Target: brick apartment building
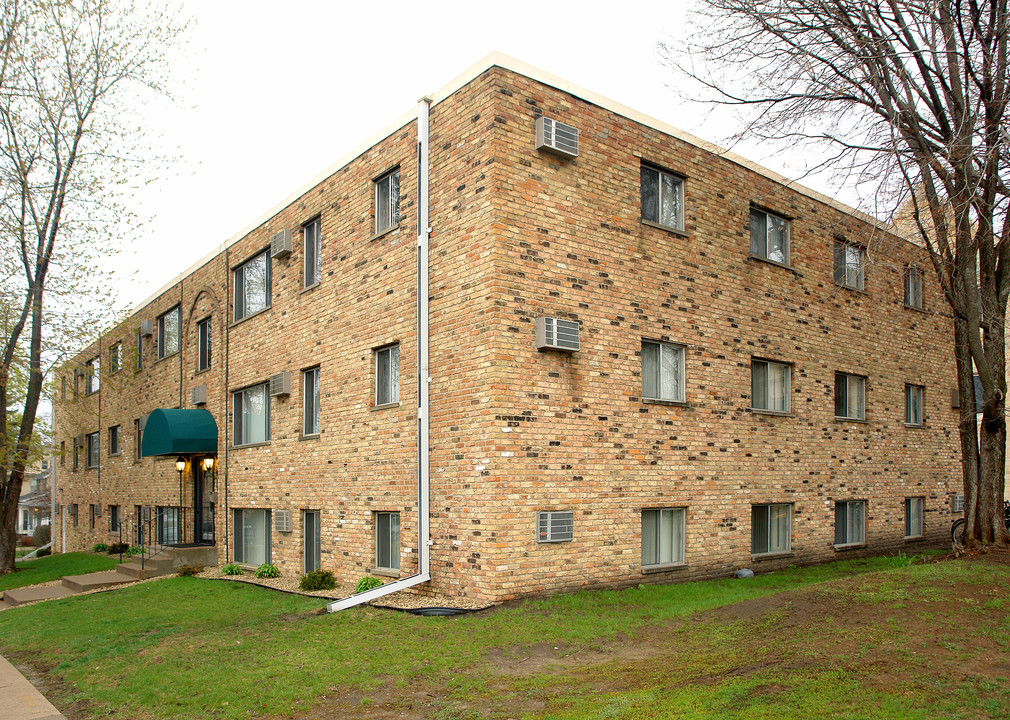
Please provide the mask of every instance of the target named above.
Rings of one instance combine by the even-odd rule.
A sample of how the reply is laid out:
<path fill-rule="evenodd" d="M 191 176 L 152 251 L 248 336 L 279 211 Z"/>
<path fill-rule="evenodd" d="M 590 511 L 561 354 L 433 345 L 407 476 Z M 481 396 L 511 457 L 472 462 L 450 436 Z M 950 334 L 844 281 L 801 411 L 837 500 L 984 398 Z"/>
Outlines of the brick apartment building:
<path fill-rule="evenodd" d="M 416 590 L 497 600 L 588 586 L 666 582 L 900 548 L 940 538 L 948 531 L 960 482 L 949 324 L 921 249 L 890 234 L 871 218 L 650 118 L 500 55 L 491 56 L 184 273 L 76 357 L 56 378 L 56 548 L 80 549 L 121 536 L 133 543 L 145 523 L 165 542 L 213 542 L 220 562 L 273 563 L 290 575 L 321 567 L 350 582 L 368 574 L 421 583 Z"/>

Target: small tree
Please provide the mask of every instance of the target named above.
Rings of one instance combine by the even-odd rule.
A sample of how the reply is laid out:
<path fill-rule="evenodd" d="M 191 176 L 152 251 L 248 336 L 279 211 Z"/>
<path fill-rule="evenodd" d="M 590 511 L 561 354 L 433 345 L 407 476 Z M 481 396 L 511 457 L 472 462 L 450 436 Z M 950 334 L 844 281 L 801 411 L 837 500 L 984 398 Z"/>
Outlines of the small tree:
<path fill-rule="evenodd" d="M 1009 172 L 1008 163 L 1008 14 L 1006 2 L 979 3 L 954 0 L 704 0 L 689 47 L 667 47 L 668 58 L 688 78 L 699 81 L 709 100 L 755 109 L 744 133 L 782 141 L 826 143 L 835 150 L 829 162 L 861 180 L 876 179 L 882 191 L 902 189 L 916 237 L 928 251 L 942 293 L 953 314 L 954 348 L 961 405 L 960 438 L 968 542 L 1007 544 L 1010 539 L 1003 522 L 1006 427 L 1005 315 L 1010 285 L 1010 226 L 1007 222 Z M 977 427 L 973 397 L 975 372 L 981 378 L 982 421 Z"/>
<path fill-rule="evenodd" d="M 79 306 L 95 289 L 96 259 L 117 233 L 119 191 L 139 170 L 131 159 L 139 138 L 128 112 L 142 91 L 159 91 L 166 66 L 165 53 L 183 31 L 167 15 L 134 6 L 130 0 L 5 0 L 0 16 L 0 310 L 4 334 L 0 348 L 0 428 L 9 429 L 0 439 L 0 574 L 14 570 L 14 534 L 18 502 L 32 440 L 44 376 L 44 363 L 74 342 L 74 333 L 89 325 Z M 28 378 L 22 388 L 13 381 L 18 371 Z"/>

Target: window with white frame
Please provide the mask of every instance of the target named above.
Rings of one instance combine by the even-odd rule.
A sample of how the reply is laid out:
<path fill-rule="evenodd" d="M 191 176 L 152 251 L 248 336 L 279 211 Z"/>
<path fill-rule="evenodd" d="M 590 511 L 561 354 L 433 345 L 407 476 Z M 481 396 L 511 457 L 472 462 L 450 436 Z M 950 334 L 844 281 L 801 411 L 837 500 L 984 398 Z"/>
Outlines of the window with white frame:
<path fill-rule="evenodd" d="M 236 508 L 233 512 L 233 555 L 235 562 L 255 566 L 271 562 L 271 510 L 262 509 Z"/>
<path fill-rule="evenodd" d="M 642 398 L 683 402 L 685 398 L 684 367 L 684 347 L 676 344 L 647 341 L 642 341 Z"/>
<path fill-rule="evenodd" d="M 320 219 L 317 218 L 303 225 L 304 266 L 303 283 L 306 288 L 321 282 L 321 248 Z"/>
<path fill-rule="evenodd" d="M 859 544 L 864 543 L 865 523 L 865 502 L 861 500 L 836 502 L 835 507 L 835 546 Z"/>
<path fill-rule="evenodd" d="M 263 383 L 233 393 L 233 422 L 234 430 L 233 445 L 238 446 L 265 442 L 270 439 L 269 396 L 269 383 Z"/>
<path fill-rule="evenodd" d="M 375 351 L 375 375 L 376 379 L 375 398 L 375 405 L 379 406 L 399 402 L 399 345 L 392 345 Z"/>
<path fill-rule="evenodd" d="M 642 220 L 681 231 L 684 226 L 683 199 L 684 182 L 683 178 L 647 165 L 641 165 L 641 214 Z"/>
<path fill-rule="evenodd" d="M 270 306 L 271 280 L 271 266 L 268 252 L 264 251 L 236 268 L 234 272 L 234 319 L 237 321 L 261 311 Z"/>
<path fill-rule="evenodd" d="M 905 537 L 918 537 L 923 535 L 923 513 L 924 497 L 911 497 L 905 499 L 904 503 L 905 507 Z"/>
<path fill-rule="evenodd" d="M 785 265 L 790 263 L 789 247 L 789 221 L 785 219 L 764 211 L 752 208 L 750 212 L 750 255 Z"/>
<path fill-rule="evenodd" d="M 99 435 L 98 431 L 93 433 L 89 433 L 86 437 L 86 445 L 87 451 L 86 458 L 87 468 L 93 468 L 98 467 L 99 461 Z"/>
<path fill-rule="evenodd" d="M 120 426 L 116 425 L 108 428 L 109 450 L 110 455 L 120 455 Z"/>
<path fill-rule="evenodd" d="M 684 562 L 685 508 L 642 509 L 642 567 L 674 564 L 680 564 Z"/>
<path fill-rule="evenodd" d="M 109 352 L 109 374 L 118 372 L 122 366 L 122 342 L 117 342 L 110 347 Z"/>
<path fill-rule="evenodd" d="M 303 435 L 307 436 L 318 435 L 320 431 L 320 382 L 319 367 L 303 371 Z"/>
<path fill-rule="evenodd" d="M 905 384 L 905 405 L 904 422 L 908 425 L 920 426 L 924 424 L 924 386 Z"/>
<path fill-rule="evenodd" d="M 86 362 L 85 371 L 86 394 L 98 392 L 100 388 L 101 376 L 101 362 L 100 357 L 96 357 Z"/>
<path fill-rule="evenodd" d="M 905 269 L 904 284 L 904 304 L 908 307 L 923 310 L 923 275 L 922 270 L 914 266 L 910 266 Z"/>
<path fill-rule="evenodd" d="M 752 359 L 752 409 L 786 413 L 790 412 L 791 365 L 777 362 Z"/>
<path fill-rule="evenodd" d="M 212 337 L 211 332 L 211 318 L 206 318 L 198 323 L 198 364 L 197 368 L 198 372 L 209 370 L 211 366 L 211 343 Z"/>
<path fill-rule="evenodd" d="M 839 372 L 835 373 L 835 417 L 853 420 L 865 420 L 865 377 Z"/>
<path fill-rule="evenodd" d="M 752 554 L 756 555 L 791 552 L 791 524 L 792 504 L 765 504 L 752 506 Z"/>
<path fill-rule="evenodd" d="M 157 534 L 158 542 L 164 545 L 178 543 L 181 541 L 180 533 L 181 528 L 179 520 L 180 515 L 179 508 L 163 506 L 157 508 L 156 515 Z"/>
<path fill-rule="evenodd" d="M 860 291 L 864 289 L 865 249 L 860 246 L 841 241 L 836 241 L 834 247 L 834 281 L 839 285 Z"/>
<path fill-rule="evenodd" d="M 376 221 L 375 228 L 376 233 L 380 233 L 393 227 L 399 223 L 400 175 L 400 169 L 397 168 L 375 181 L 375 217 Z"/>
<path fill-rule="evenodd" d="M 159 359 L 167 357 L 178 352 L 180 347 L 180 337 L 181 307 L 177 307 L 158 317 L 158 336 L 157 353 Z"/>
<path fill-rule="evenodd" d="M 376 568 L 390 570 L 400 570 L 400 514 L 396 512 L 376 512 L 375 516 L 376 526 Z"/>

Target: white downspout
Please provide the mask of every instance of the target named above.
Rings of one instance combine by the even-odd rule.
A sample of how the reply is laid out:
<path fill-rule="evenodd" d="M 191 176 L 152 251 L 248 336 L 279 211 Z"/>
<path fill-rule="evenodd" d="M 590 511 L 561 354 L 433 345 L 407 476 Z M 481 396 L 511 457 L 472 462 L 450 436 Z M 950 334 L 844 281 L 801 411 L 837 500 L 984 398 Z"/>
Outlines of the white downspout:
<path fill-rule="evenodd" d="M 329 603 L 326 607 L 328 612 L 334 612 L 368 602 L 383 596 L 426 582 L 430 580 L 429 478 L 429 326 L 428 310 L 429 286 L 428 270 L 429 208 L 428 186 L 429 178 L 429 113 L 431 98 L 425 97 L 419 101 L 417 125 L 417 324 L 417 465 L 418 469 L 417 536 L 418 571 L 415 575 Z"/>

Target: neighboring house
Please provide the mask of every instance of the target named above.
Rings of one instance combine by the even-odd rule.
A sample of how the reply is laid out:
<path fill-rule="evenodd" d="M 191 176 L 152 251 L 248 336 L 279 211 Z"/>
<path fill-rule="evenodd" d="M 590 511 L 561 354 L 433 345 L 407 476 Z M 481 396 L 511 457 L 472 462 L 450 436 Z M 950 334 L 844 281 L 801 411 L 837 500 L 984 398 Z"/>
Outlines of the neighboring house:
<path fill-rule="evenodd" d="M 418 590 L 496 600 L 590 586 L 617 586 L 722 575 L 743 566 L 761 570 L 909 547 L 946 536 L 960 482 L 949 321 L 935 297 L 924 252 L 860 213 L 653 119 L 505 57 L 494 54 L 182 274 L 60 370 L 55 408 L 57 515 L 70 550 L 115 538 L 215 544 L 220 562 L 276 563 L 286 575 L 323 567 L 349 582 L 368 574 L 403 580 L 419 574 Z"/>
<path fill-rule="evenodd" d="M 20 535 L 31 535 L 37 526 L 50 524 L 51 518 L 51 495 L 50 491 L 52 474 L 50 460 L 42 460 L 34 466 L 26 469 L 25 478 L 18 504 L 16 533 Z"/>

